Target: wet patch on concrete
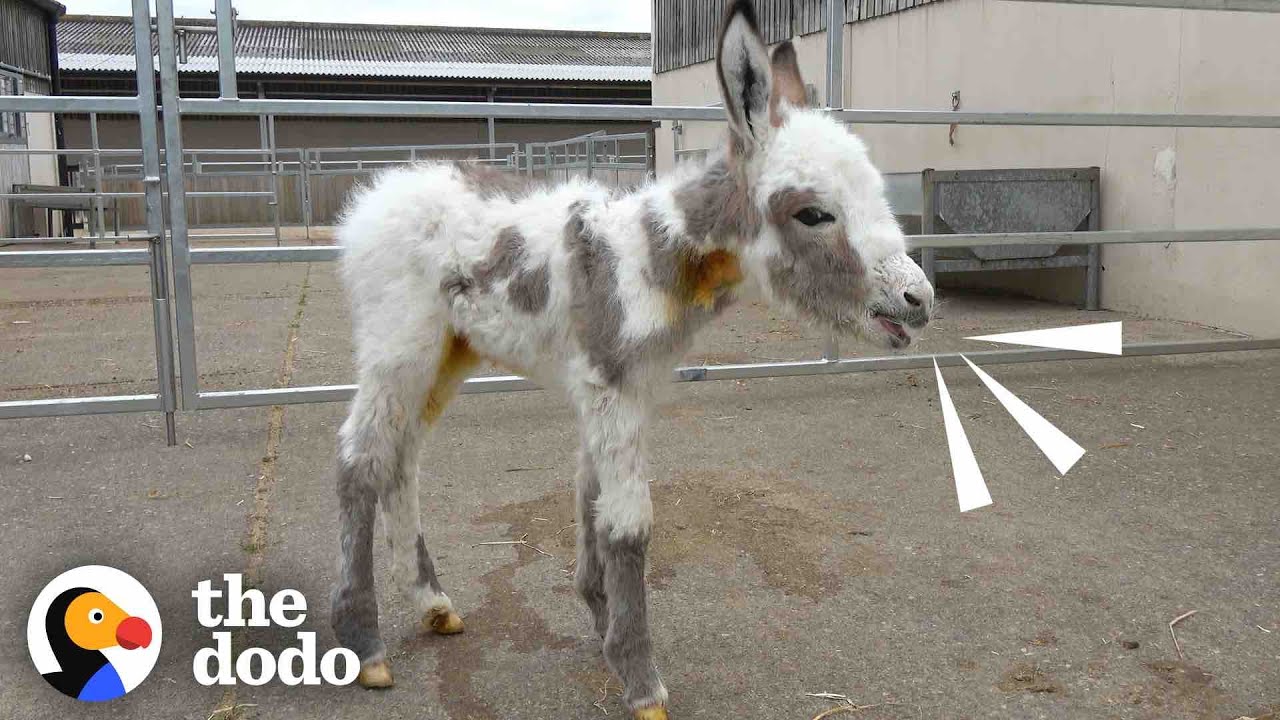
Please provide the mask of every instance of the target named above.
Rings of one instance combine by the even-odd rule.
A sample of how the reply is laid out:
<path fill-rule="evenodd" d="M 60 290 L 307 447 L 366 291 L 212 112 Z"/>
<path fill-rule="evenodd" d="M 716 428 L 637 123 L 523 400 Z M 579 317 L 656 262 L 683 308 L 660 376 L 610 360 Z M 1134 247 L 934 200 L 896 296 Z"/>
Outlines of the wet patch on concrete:
<path fill-rule="evenodd" d="M 840 523 L 835 512 L 823 512 L 821 500 L 805 496 L 776 475 L 696 471 L 651 486 L 656 520 L 647 573 L 650 589 L 662 591 L 676 576 L 683 563 L 731 567 L 743 553 L 759 567 L 767 585 L 786 594 L 818 602 L 840 591 L 844 575 L 888 573 L 888 561 L 875 548 L 866 530 L 851 530 Z M 609 700 L 601 697 L 607 673 L 602 660 L 591 653 L 591 661 L 579 657 L 582 639 L 556 633 L 529 603 L 515 577 L 522 568 L 536 566 L 557 577 L 551 589 L 563 602 L 579 602 L 572 590 L 576 537 L 572 490 L 568 488 L 527 501 L 508 504 L 474 518 L 473 525 L 505 525 L 495 539 L 526 542 L 554 557 L 549 557 L 522 545 L 492 548 L 495 553 L 514 553 L 513 559 L 480 577 L 485 590 L 483 604 L 471 610 L 460 608 L 467 626 L 465 634 L 444 639 L 422 634 L 414 645 L 440 644 L 444 649 L 438 679 L 440 700 L 454 718 L 501 718 L 501 710 L 485 700 L 472 678 L 489 665 L 486 654 L 497 648 L 522 654 L 561 651 L 570 677 L 582 677 L 583 706 Z"/>
<path fill-rule="evenodd" d="M 818 602 L 839 592 L 845 576 L 888 573 L 890 563 L 861 528 L 852 528 L 838 521 L 838 513 L 822 509 L 821 503 L 796 491 L 795 485 L 774 474 L 733 471 L 687 471 L 651 487 L 655 510 L 654 540 L 651 544 L 649 586 L 663 590 L 677 574 L 682 562 L 731 566 L 739 555 L 745 554 L 759 567 L 768 586 L 785 593 Z"/>
<path fill-rule="evenodd" d="M 1222 693 L 1215 684 L 1214 676 L 1191 664 L 1179 661 L 1151 661 L 1142 665 L 1152 675 L 1146 683 L 1125 686 L 1113 701 L 1119 704 L 1133 706 L 1156 712 L 1161 717 L 1220 718 L 1219 706 L 1222 702 Z"/>
<path fill-rule="evenodd" d="M 520 569 L 535 563 L 547 566 L 546 572 L 561 574 L 551 559 L 523 546 L 512 546 L 508 549 L 494 546 L 494 553 L 513 553 L 513 561 L 495 568 L 478 578 L 485 590 L 483 603 L 473 609 L 460 608 L 467 628 L 463 634 L 444 638 L 423 634 L 415 644 L 439 644 L 445 647 L 438 674 L 438 696 L 452 717 L 473 720 L 495 720 L 509 715 L 487 702 L 473 678 L 489 665 L 487 654 L 496 647 L 522 654 L 564 650 L 578 646 L 579 639 L 552 632 L 546 621 L 526 603 L 523 589 L 516 584 L 516 574 Z M 551 514 L 560 519 L 571 512 L 568 494 L 554 493 L 532 501 L 509 504 L 479 516 L 473 521 L 474 525 L 505 524 L 508 528 L 502 539 L 515 541 L 527 536 L 527 542 L 539 546 L 556 542 L 555 532 L 568 523 L 548 523 Z M 574 546 L 571 527 L 563 533 L 570 549 Z M 571 576 L 565 575 L 565 585 L 571 584 Z"/>
<path fill-rule="evenodd" d="M 1063 685 L 1036 664 L 1027 662 L 1017 662 L 1004 672 L 996 686 L 1000 690 L 1007 693 L 1015 693 L 1019 692 L 1057 694 L 1064 692 Z"/>
<path fill-rule="evenodd" d="M 1056 646 L 1058 642 L 1057 636 L 1053 630 L 1049 629 L 1045 629 L 1038 632 L 1034 637 L 1029 640 L 1029 644 L 1038 647 L 1049 647 Z"/>

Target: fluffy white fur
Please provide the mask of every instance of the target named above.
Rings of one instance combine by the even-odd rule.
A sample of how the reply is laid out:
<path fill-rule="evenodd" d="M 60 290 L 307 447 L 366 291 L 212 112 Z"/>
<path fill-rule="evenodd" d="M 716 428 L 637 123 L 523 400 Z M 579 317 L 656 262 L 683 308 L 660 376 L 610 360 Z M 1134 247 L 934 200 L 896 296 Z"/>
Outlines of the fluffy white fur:
<path fill-rule="evenodd" d="M 695 237 L 680 194 L 707 169 L 689 165 L 650 185 L 618 197 L 594 183 L 579 181 L 539 189 L 517 199 L 477 191 L 454 165 L 428 164 L 387 171 L 354 197 L 337 235 L 344 251 L 342 272 L 352 302 L 359 390 L 341 434 L 342 462 L 405 479 L 402 487 L 377 487 L 393 551 L 393 571 L 421 611 L 450 606 L 446 595 L 414 585 L 414 540 L 421 534 L 416 479 L 419 416 L 451 337 L 462 337 L 477 354 L 569 395 L 582 419 L 583 455 L 599 482 L 593 507 L 601 543 L 646 542 L 653 519 L 644 454 L 644 428 L 649 419 L 653 389 L 666 379 L 683 346 L 680 337 L 662 351 L 631 357 L 625 382 L 611 381 L 592 358 L 574 314 L 581 311 L 574 278 L 581 268 L 566 227 L 576 212 L 611 258 L 621 312 L 618 341 L 630 347 L 672 331 L 671 292 L 654 281 L 652 220 L 702 253 L 730 242 L 746 280 L 730 293 L 754 292 L 786 306 L 787 242 L 846 242 L 864 270 L 858 306 L 834 309 L 853 319 L 840 327 L 886 342 L 910 341 L 927 320 L 934 292 L 918 267 L 906 256 L 903 237 L 884 198 L 884 184 L 860 140 L 820 112 L 782 106 L 782 122 L 769 123 L 768 99 L 769 58 L 741 1 L 735 3 L 721 43 L 726 105 L 737 140 L 737 162 L 755 216 L 768 219 L 774 194 L 801 191 L 813 194 L 815 206 L 834 219 L 815 227 L 757 222 L 752 238 Z M 496 279 L 482 292 L 449 292 L 448 279 L 475 277 L 503 232 L 514 230 L 524 242 L 520 271 L 548 270 L 547 302 L 535 312 L 518 311 L 505 291 L 514 274 Z M 640 679 L 628 686 L 628 702 L 635 707 L 665 703 L 665 690 L 649 662 L 646 627 Z M 912 323 L 885 323 L 886 314 L 910 311 Z M 606 639 L 606 657 L 621 676 L 626 659 L 610 656 L 610 639 Z M 395 463 L 399 473 L 380 471 Z"/>

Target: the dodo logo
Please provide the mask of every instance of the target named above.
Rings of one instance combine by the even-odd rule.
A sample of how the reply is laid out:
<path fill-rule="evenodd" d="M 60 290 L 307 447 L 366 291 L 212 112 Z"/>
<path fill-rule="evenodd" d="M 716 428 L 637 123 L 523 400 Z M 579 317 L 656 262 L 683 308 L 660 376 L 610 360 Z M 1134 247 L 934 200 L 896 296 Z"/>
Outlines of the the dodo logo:
<path fill-rule="evenodd" d="M 157 660 L 161 643 L 161 623 L 157 607 L 147 590 L 130 575 L 110 567 L 93 565 L 75 568 L 56 577 L 37 596 L 27 624 L 28 647 L 36 668 L 51 685 L 63 693 L 83 701 L 100 702 L 120 697 L 137 687 L 151 671 Z"/>

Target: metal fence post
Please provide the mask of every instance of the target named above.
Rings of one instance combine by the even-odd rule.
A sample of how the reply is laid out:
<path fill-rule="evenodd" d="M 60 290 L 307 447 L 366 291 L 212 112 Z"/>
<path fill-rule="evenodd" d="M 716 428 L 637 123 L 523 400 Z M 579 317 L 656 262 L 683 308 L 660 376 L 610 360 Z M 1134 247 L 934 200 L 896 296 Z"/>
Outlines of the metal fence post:
<path fill-rule="evenodd" d="M 311 164 L 311 149 L 305 148 L 300 151 L 300 159 L 302 166 L 302 171 L 304 178 L 304 208 L 307 240 L 311 240 L 311 231 L 310 229 L 314 222 L 313 211 L 312 189 Z"/>
<path fill-rule="evenodd" d="M 843 108 L 844 104 L 843 82 L 844 50 L 844 29 L 846 12 L 846 0 L 827 0 L 827 61 L 826 90 L 827 106 L 831 108 Z"/>
<path fill-rule="evenodd" d="M 174 351 L 171 328 L 172 317 L 169 302 L 169 281 L 164 234 L 163 202 L 160 173 L 159 135 L 150 31 L 150 0 L 133 0 L 133 13 L 141 154 L 147 230 L 152 236 L 149 241 L 149 267 L 152 290 L 153 320 L 158 387 L 158 391 L 165 420 L 166 441 L 169 446 L 176 446 L 176 430 L 175 413 L 177 404 L 174 371 Z"/>
<path fill-rule="evenodd" d="M 276 246 L 281 246 L 281 235 L 279 167 L 275 121 L 275 115 L 269 115 L 267 121 L 271 169 L 270 174 L 270 184 L 271 198 L 268 202 L 271 210 Z"/>
<path fill-rule="evenodd" d="M 97 240 L 104 240 L 104 212 L 102 200 L 102 176 L 103 172 L 99 134 L 98 113 L 90 113 L 90 128 L 93 163 L 94 191 L 94 228 L 90 229 L 90 248 L 95 249 Z"/>
<path fill-rule="evenodd" d="M 921 235 L 933 235 L 935 231 L 934 215 L 935 211 L 935 191 L 934 170 L 926 167 L 921 174 L 922 197 L 921 230 Z M 921 268 L 925 273 L 928 281 L 936 286 L 936 270 L 937 248 L 926 247 L 921 249 Z"/>
<path fill-rule="evenodd" d="M 202 170 L 197 153 L 191 153 L 191 175 L 190 192 L 197 193 L 202 189 L 199 187 Z M 191 218 L 190 223 L 193 227 L 198 227 L 202 225 L 201 210 L 202 204 L 198 195 L 192 198 L 190 209 Z M 186 173 L 186 156 L 184 150 L 183 168 Z"/>
<path fill-rule="evenodd" d="M 489 149 L 488 153 L 490 161 L 496 158 L 494 145 L 496 144 L 496 119 L 491 116 L 487 118 L 487 128 Z M 496 87 L 490 87 L 487 94 L 487 99 L 488 103 L 494 103 L 496 99 Z"/>
<path fill-rule="evenodd" d="M 234 32 L 236 12 L 230 0 L 215 0 L 215 9 L 218 53 L 220 97 L 226 99 L 238 99 L 238 92 L 234 53 Z"/>
<path fill-rule="evenodd" d="M 844 103 L 843 94 L 843 57 L 845 13 L 845 0 L 827 0 L 827 48 L 826 91 L 827 107 L 834 109 L 842 108 Z M 826 338 L 823 351 L 823 359 L 831 362 L 838 361 L 840 357 L 839 340 L 837 335 L 833 330 Z"/>
<path fill-rule="evenodd" d="M 306 173 L 304 168 L 303 155 L 303 149 L 296 149 L 297 159 L 297 198 L 299 213 L 299 221 L 304 225 L 305 239 L 310 240 L 310 224 L 307 219 L 305 211 L 306 199 Z"/>
<path fill-rule="evenodd" d="M 645 132 L 645 151 L 646 177 L 652 179 L 656 177 L 656 152 L 655 154 L 656 143 L 655 130 L 651 128 Z"/>
<path fill-rule="evenodd" d="M 1101 254 L 1101 246 L 1095 243 L 1087 246 L 1086 286 L 1085 295 L 1085 309 L 1091 311 L 1100 310 Z M 1101 207 L 1100 168 L 1094 167 L 1091 184 L 1092 190 L 1093 205 L 1089 220 L 1088 227 L 1089 231 L 1097 231 L 1101 229 Z"/>
<path fill-rule="evenodd" d="M 169 191 L 169 243 L 173 282 L 182 409 L 196 409 L 198 405 L 198 379 L 196 361 L 190 250 L 186 210 L 182 143 L 179 104 L 179 86 L 174 27 L 173 0 L 156 0 L 161 94 L 165 147 L 165 175 Z"/>

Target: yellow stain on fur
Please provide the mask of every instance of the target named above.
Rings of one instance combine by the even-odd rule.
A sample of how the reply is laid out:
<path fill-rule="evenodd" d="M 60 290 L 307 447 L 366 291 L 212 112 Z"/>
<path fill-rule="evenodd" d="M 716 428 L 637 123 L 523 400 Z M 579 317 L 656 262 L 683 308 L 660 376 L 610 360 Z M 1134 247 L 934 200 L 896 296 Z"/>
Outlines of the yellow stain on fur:
<path fill-rule="evenodd" d="M 465 337 L 461 337 L 449 332 L 442 351 L 441 359 L 434 383 L 426 396 L 421 413 L 422 421 L 432 425 L 443 413 L 448 404 L 456 394 L 460 385 L 479 363 L 481 358 L 471 347 Z"/>
<path fill-rule="evenodd" d="M 714 309 L 716 301 L 727 291 L 742 282 L 743 276 L 737 255 L 726 250 L 716 249 L 704 255 L 689 257 L 682 265 L 677 289 L 670 305 L 669 311 L 672 321 L 679 317 L 685 307 L 692 306 L 710 311 Z"/>
<path fill-rule="evenodd" d="M 718 248 L 702 257 L 694 269 L 692 303 L 708 310 L 713 309 L 715 302 L 722 293 L 741 282 L 743 278 L 737 255 Z"/>

